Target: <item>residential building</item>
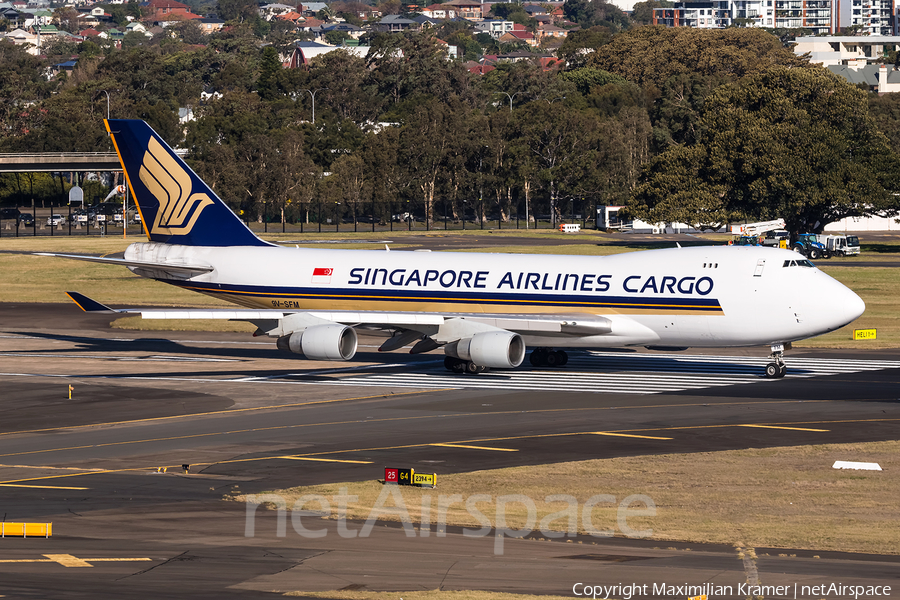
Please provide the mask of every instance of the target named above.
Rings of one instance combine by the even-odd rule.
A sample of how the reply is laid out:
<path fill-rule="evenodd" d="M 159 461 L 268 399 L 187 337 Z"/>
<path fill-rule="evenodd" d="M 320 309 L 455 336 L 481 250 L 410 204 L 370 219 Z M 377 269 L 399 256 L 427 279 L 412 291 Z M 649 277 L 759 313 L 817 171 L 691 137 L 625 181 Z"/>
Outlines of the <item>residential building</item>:
<path fill-rule="evenodd" d="M 898 35 L 895 0 L 835 0 L 836 5 L 833 12 L 835 27 L 833 31 L 839 31 L 844 28 L 855 27 L 860 35 L 885 36 Z"/>
<path fill-rule="evenodd" d="M 811 62 L 821 64 L 826 67 L 834 65 L 841 65 L 855 67 L 861 67 L 868 63 L 874 63 L 884 58 L 889 50 L 900 48 L 900 36 L 872 36 L 861 35 L 853 36 L 798 37 L 795 41 L 794 52 L 799 55 L 809 54 Z"/>
<path fill-rule="evenodd" d="M 486 33 L 495 39 L 499 39 L 503 34 L 514 30 L 515 23 L 513 21 L 493 20 L 485 20 L 475 23 L 474 28 L 478 33 Z"/>
<path fill-rule="evenodd" d="M 387 15 L 374 25 L 375 29 L 378 31 L 393 33 L 409 30 L 417 31 L 421 25 L 415 21 L 406 18 L 399 15 Z"/>
<path fill-rule="evenodd" d="M 302 10 L 298 10 L 305 16 L 310 17 L 315 17 L 320 11 L 328 8 L 328 4 L 324 2 L 312 2 L 308 3 L 304 3 L 298 8 L 302 8 Z"/>
<path fill-rule="evenodd" d="M 272 21 L 276 17 L 289 13 L 294 12 L 294 7 L 286 4 L 273 3 L 260 6 L 258 10 L 260 17 L 268 21 Z"/>
<path fill-rule="evenodd" d="M 513 30 L 505 33 L 499 38 L 500 42 L 505 43 L 524 42 L 531 46 L 537 46 L 538 42 L 534 35 L 528 31 Z"/>
<path fill-rule="evenodd" d="M 482 5 L 480 0 L 451 0 L 445 3 L 445 6 L 450 7 L 456 10 L 457 16 L 470 20 L 480 21 L 483 17 Z"/>
<path fill-rule="evenodd" d="M 202 18 L 195 21 L 200 27 L 204 34 L 209 34 L 217 31 L 223 28 L 226 23 L 220 19 L 214 18 Z"/>
<path fill-rule="evenodd" d="M 158 23 L 168 23 L 191 19 L 200 19 L 202 17 L 191 12 L 188 6 L 176 0 L 150 0 L 146 7 L 151 12 L 147 20 Z"/>
<path fill-rule="evenodd" d="M 832 25 L 832 0 L 775 0 L 776 18 L 776 27 L 794 29 L 801 28 L 808 29 L 811 35 L 824 35 L 833 32 Z"/>
<path fill-rule="evenodd" d="M 312 59 L 323 54 L 339 50 L 347 52 L 361 58 L 365 58 L 370 48 L 369 46 L 334 46 L 313 42 L 297 42 L 289 62 L 289 68 L 307 68 Z"/>
<path fill-rule="evenodd" d="M 828 33 L 831 22 L 831 10 L 832 0 L 683 0 L 675 3 L 673 8 L 654 9 L 653 23 L 671 27 L 722 28 L 735 26 L 769 28 L 777 27 L 794 28 L 808 28 L 812 34 Z"/>
<path fill-rule="evenodd" d="M 711 1 L 686 1 L 677 3 L 671 8 L 653 9 L 653 24 L 671 27 L 714 28 L 719 28 L 716 15 L 720 3 Z"/>
<path fill-rule="evenodd" d="M 456 17 L 457 13 L 455 7 L 441 4 L 433 4 L 421 10 L 421 14 L 434 19 L 452 19 Z"/>

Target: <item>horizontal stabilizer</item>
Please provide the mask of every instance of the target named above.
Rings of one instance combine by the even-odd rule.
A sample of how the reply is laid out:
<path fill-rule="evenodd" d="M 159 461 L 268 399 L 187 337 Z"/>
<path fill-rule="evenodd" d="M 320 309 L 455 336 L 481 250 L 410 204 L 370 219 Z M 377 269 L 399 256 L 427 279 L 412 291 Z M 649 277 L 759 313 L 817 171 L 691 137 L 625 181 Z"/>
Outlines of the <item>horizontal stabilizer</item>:
<path fill-rule="evenodd" d="M 94 300 L 80 293 L 71 291 L 65 293 L 85 312 L 104 313 L 116 313 L 120 312 Z"/>
<path fill-rule="evenodd" d="M 214 267 L 207 265 L 200 265 L 178 264 L 161 262 L 139 261 L 116 258 L 112 258 L 83 255 L 75 255 L 55 253 L 45 253 L 35 253 L 36 255 L 57 257 L 71 259 L 136 268 L 165 270 L 169 272 L 181 274 L 190 277 L 207 273 L 215 270 Z"/>

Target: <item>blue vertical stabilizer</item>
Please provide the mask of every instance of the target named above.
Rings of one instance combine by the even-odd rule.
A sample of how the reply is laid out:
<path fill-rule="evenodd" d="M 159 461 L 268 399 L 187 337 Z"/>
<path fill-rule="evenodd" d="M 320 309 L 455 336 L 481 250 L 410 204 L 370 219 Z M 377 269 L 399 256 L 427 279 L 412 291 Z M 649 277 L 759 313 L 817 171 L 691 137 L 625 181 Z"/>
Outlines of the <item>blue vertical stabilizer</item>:
<path fill-rule="evenodd" d="M 271 245 L 254 235 L 238 217 L 175 153 L 148 124 L 141 120 L 107 120 L 106 125 L 126 174 L 127 181 L 138 206 L 145 231 L 152 242 L 192 246 L 266 246 Z"/>

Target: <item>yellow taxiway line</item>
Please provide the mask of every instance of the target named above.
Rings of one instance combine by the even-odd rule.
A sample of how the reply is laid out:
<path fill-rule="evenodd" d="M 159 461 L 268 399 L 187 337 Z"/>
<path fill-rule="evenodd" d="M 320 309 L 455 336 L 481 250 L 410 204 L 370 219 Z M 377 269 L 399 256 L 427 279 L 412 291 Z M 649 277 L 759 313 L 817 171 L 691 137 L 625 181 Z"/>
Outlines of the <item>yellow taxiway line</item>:
<path fill-rule="evenodd" d="M 0 487 L 30 488 L 49 489 L 72 490 L 84 490 L 91 489 L 86 487 L 75 487 L 55 486 L 33 485 L 16 484 L 2 483 Z"/>
<path fill-rule="evenodd" d="M 641 435 L 620 433 L 608 432 L 590 432 L 591 434 L 596 435 L 614 436 L 619 437 L 638 438 L 642 439 L 663 440 L 669 440 L 674 439 L 669 437 L 661 437 Z"/>
<path fill-rule="evenodd" d="M 94 567 L 89 563 L 98 562 L 139 562 L 152 561 L 153 559 L 144 557 L 138 558 L 87 558 L 81 559 L 69 554 L 43 554 L 44 559 L 24 559 L 0 560 L 1 564 L 22 563 L 58 563 L 65 567 Z"/>
<path fill-rule="evenodd" d="M 517 452 L 518 449 L 503 448 L 491 447 L 468 445 L 453 443 L 432 443 L 426 445 L 431 446 L 457 448 L 472 449 L 493 451 L 510 452 Z"/>
<path fill-rule="evenodd" d="M 323 458 L 303 456 L 281 456 L 276 458 L 292 460 L 316 461 L 323 462 L 348 463 L 355 464 L 372 464 L 372 461 L 351 460 Z"/>
<path fill-rule="evenodd" d="M 771 429 L 790 430 L 799 431 L 822 432 L 828 432 L 831 430 L 823 429 L 803 428 L 797 427 L 779 426 L 756 424 L 740 424 L 735 426 L 743 427 L 762 428 Z"/>

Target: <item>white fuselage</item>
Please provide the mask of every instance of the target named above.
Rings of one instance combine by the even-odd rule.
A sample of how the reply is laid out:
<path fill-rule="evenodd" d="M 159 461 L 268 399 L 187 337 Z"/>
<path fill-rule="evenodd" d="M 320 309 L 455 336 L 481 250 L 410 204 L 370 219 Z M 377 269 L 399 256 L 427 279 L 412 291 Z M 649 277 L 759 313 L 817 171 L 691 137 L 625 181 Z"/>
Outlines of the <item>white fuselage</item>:
<path fill-rule="evenodd" d="M 520 332 L 529 346 L 596 347 L 639 345 L 717 347 L 782 343 L 812 337 L 842 327 L 861 315 L 865 305 L 855 293 L 815 267 L 797 265 L 804 258 L 791 251 L 760 247 L 709 246 L 645 251 L 603 256 L 529 255 L 472 253 L 298 249 L 283 247 L 192 247 L 140 242 L 127 248 L 126 259 L 177 264 L 200 264 L 215 267 L 210 273 L 180 280 L 155 270 L 134 269 L 137 273 L 248 307 L 292 311 L 382 311 L 463 316 L 543 315 L 604 316 L 612 322 L 612 331 L 598 335 L 549 336 L 539 332 Z"/>

